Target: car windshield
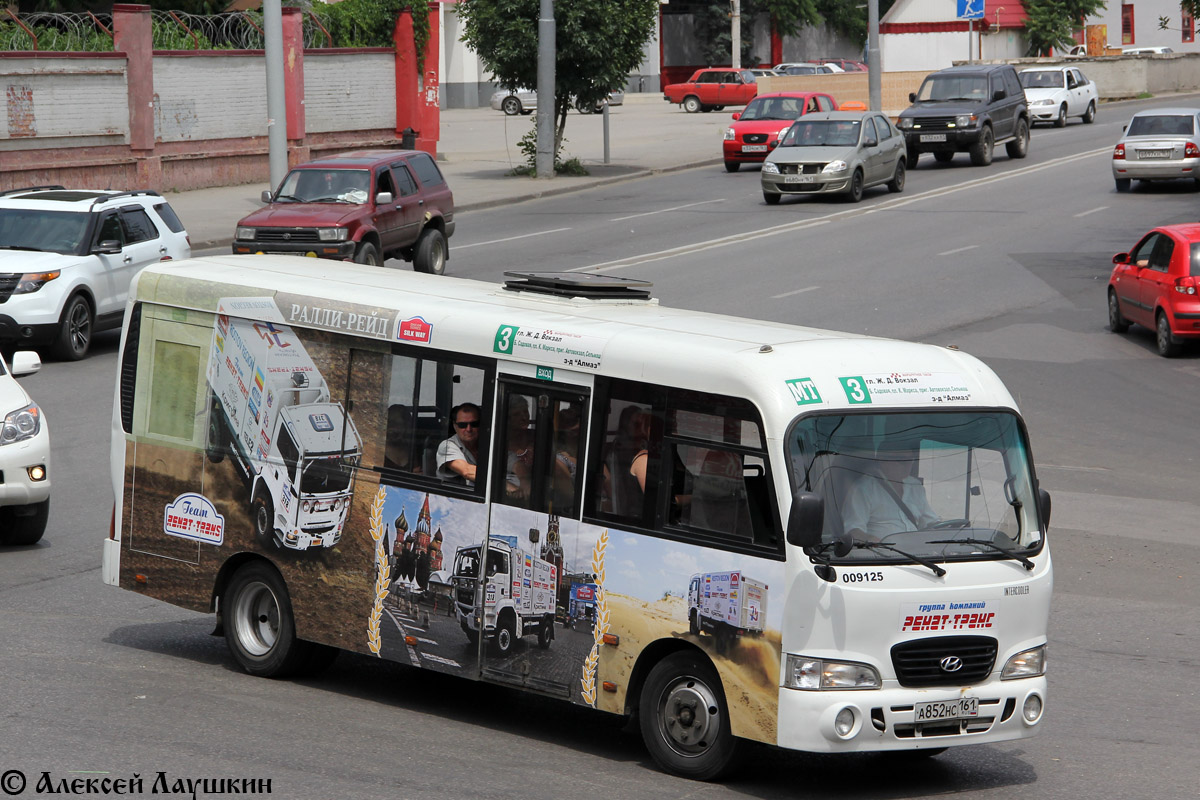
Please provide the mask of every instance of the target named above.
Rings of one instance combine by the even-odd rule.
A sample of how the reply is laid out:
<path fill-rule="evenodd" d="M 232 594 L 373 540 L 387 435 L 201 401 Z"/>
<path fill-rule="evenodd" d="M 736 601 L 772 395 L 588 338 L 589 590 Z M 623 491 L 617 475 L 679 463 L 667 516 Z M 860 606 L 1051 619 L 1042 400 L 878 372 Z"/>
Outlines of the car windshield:
<path fill-rule="evenodd" d="M 881 413 L 803 416 L 795 421 L 787 441 L 793 491 L 813 492 L 824 500 L 823 544 L 841 541 L 880 542 L 915 556 L 938 561 L 1000 557 L 1004 551 L 1029 553 L 1041 545 L 1042 535 L 1025 436 L 1015 414 L 1000 412 Z M 903 561 L 907 558 L 888 548 L 853 548 L 844 560 Z M 874 379 L 883 383 L 906 380 L 904 376 L 884 376 Z"/>
<path fill-rule="evenodd" d="M 1191 136 L 1194 131 L 1194 117 L 1190 115 L 1167 115 L 1140 115 L 1133 118 L 1126 132 L 1128 136 Z"/>
<path fill-rule="evenodd" d="M 1065 76 L 1063 72 L 1055 70 L 1056 71 L 1039 70 L 1041 71 L 1028 71 L 1020 73 L 1020 82 L 1023 88 L 1065 88 Z"/>
<path fill-rule="evenodd" d="M 754 99 L 746 107 L 739 118 L 740 121 L 766 120 L 794 120 L 802 115 L 806 99 L 802 97 L 760 97 Z"/>
<path fill-rule="evenodd" d="M 78 253 L 88 229 L 89 214 L 78 212 L 20 209 L 0 209 L 0 249 L 8 249 L 53 252 L 63 254 Z"/>
<path fill-rule="evenodd" d="M 794 123 L 782 141 L 780 147 L 803 147 L 830 146 L 849 147 L 858 143 L 861 120 L 810 120 L 802 119 Z"/>
<path fill-rule="evenodd" d="M 354 471 L 352 462 L 336 457 L 321 457 L 309 461 L 304 468 L 299 489 L 302 494 L 327 494 L 344 492 L 349 488 Z"/>
<path fill-rule="evenodd" d="M 985 75 L 956 75 L 934 74 L 926 78 L 916 96 L 917 102 L 976 101 L 986 100 L 988 80 Z"/>
<path fill-rule="evenodd" d="M 370 186 L 370 173 L 365 170 L 315 169 L 299 169 L 291 172 L 285 178 L 275 199 L 281 202 L 295 202 L 316 203 L 320 202 L 362 204 L 368 201 Z"/>

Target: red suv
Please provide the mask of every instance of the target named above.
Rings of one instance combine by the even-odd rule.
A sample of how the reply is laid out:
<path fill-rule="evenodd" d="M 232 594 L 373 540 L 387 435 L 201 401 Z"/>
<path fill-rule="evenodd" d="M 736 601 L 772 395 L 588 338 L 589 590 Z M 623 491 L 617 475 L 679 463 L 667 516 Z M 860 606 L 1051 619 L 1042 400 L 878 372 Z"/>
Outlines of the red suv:
<path fill-rule="evenodd" d="M 831 95 L 809 92 L 780 92 L 760 95 L 753 99 L 742 112 L 732 114 L 734 124 L 726 129 L 722 146 L 725 169 L 729 172 L 736 172 L 742 163 L 761 163 L 776 146 L 795 120 L 807 112 L 838 110 L 838 105 Z"/>
<path fill-rule="evenodd" d="M 1117 254 L 1113 258 L 1114 267 L 1108 286 L 1108 313 L 1110 329 L 1118 333 L 1125 332 L 1131 323 L 1137 323 L 1155 331 L 1158 353 L 1166 358 L 1177 355 L 1184 341 L 1200 339 L 1200 233 L 1200 223 L 1158 227 L 1141 239 L 1130 252 Z"/>
<path fill-rule="evenodd" d="M 431 155 L 419 150 L 395 151 L 357 151 L 329 157 L 293 168 L 274 194 L 265 190 L 262 200 L 269 205 L 239 220 L 231 250 L 235 253 L 287 253 L 381 265 L 387 257 L 411 261 L 417 271 L 442 275 L 448 256 L 448 240 L 455 230 L 453 196 Z"/>
<path fill-rule="evenodd" d="M 754 98 L 757 92 L 756 77 L 750 69 L 735 70 L 731 68 L 709 68 L 697 70 L 687 82 L 667 85 L 663 90 L 665 99 L 670 103 L 681 104 L 688 113 L 705 112 L 722 109 L 726 106 L 742 106 Z"/>

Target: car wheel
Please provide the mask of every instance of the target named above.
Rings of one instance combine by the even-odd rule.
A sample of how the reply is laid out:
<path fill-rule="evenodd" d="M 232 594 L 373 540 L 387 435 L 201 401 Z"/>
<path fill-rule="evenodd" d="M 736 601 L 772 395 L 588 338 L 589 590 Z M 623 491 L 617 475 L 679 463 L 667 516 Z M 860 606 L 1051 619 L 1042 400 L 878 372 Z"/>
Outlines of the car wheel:
<path fill-rule="evenodd" d="M 1160 310 L 1156 317 L 1156 344 L 1159 355 L 1166 358 L 1170 358 L 1178 355 L 1180 348 L 1171 331 L 1169 321 L 1165 312 Z"/>
<path fill-rule="evenodd" d="M 954 157 L 954 152 L 942 151 L 935 151 L 933 155 L 935 159 L 938 163 L 948 163 L 952 161 Z"/>
<path fill-rule="evenodd" d="M 37 543 L 43 536 L 48 521 L 49 499 L 38 503 L 0 508 L 0 544 L 15 546 L 29 546 Z"/>
<path fill-rule="evenodd" d="M 1108 293 L 1108 318 L 1110 330 L 1116 333 L 1125 333 L 1129 327 L 1129 323 L 1125 319 L 1120 309 L 1118 296 L 1114 290 L 1110 289 Z"/>
<path fill-rule="evenodd" d="M 701 109 L 701 104 L 698 98 L 694 96 L 688 96 L 683 101 L 682 106 L 687 113 L 698 113 Z"/>
<path fill-rule="evenodd" d="M 972 164 L 976 166 L 987 166 L 993 161 L 994 139 L 992 130 L 989 126 L 985 126 L 978 142 L 970 148 L 970 156 Z"/>
<path fill-rule="evenodd" d="M 594 113 L 595 109 L 592 105 L 586 103 L 580 102 L 577 105 L 577 110 L 582 114 L 590 114 Z"/>
<path fill-rule="evenodd" d="M 1086 124 L 1092 124 L 1095 120 L 1097 111 L 1095 101 L 1089 103 L 1089 105 L 1083 117 L 1083 122 Z"/>
<path fill-rule="evenodd" d="M 514 96 L 509 96 L 504 99 L 501 104 L 501 109 L 506 115 L 513 116 L 522 113 L 523 109 L 520 100 Z"/>
<path fill-rule="evenodd" d="M 904 160 L 900 159 L 897 163 L 894 175 L 892 180 L 888 182 L 887 187 L 890 193 L 899 193 L 903 191 L 906 179 L 906 165 Z"/>
<path fill-rule="evenodd" d="M 720 678 L 707 660 L 693 651 L 680 651 L 665 657 L 650 670 L 639 698 L 639 724 L 647 750 L 662 769 L 671 774 L 694 780 L 713 780 L 725 773 L 735 764 L 740 743 L 731 733 L 727 707 L 721 688 Z"/>
<path fill-rule="evenodd" d="M 765 202 L 769 205 L 778 205 L 782 199 L 780 194 L 764 192 L 763 195 Z"/>
<path fill-rule="evenodd" d="M 262 677 L 282 677 L 295 672 L 307 661 L 309 654 L 308 644 L 296 638 L 292 608 L 284 581 L 272 566 L 261 562 L 254 562 L 240 568 L 234 575 L 222 598 L 223 628 L 228 645 L 236 661 L 247 673 Z"/>
<path fill-rule="evenodd" d="M 864 182 L 863 174 L 861 170 L 856 169 L 852 176 L 848 193 L 848 200 L 853 203 L 858 203 L 863 198 Z"/>
<path fill-rule="evenodd" d="M 437 275 L 444 275 L 446 260 L 446 239 L 440 230 L 431 227 L 424 230 L 417 242 L 413 264 L 416 271 Z"/>
<path fill-rule="evenodd" d="M 52 352 L 56 358 L 66 361 L 76 361 L 85 357 L 89 350 L 93 332 L 93 318 L 91 306 L 83 295 L 75 295 L 67 303 L 59 324 L 59 332 Z"/>
<path fill-rule="evenodd" d="M 1059 113 L 1054 122 L 1054 126 L 1058 128 L 1065 127 L 1067 122 L 1067 107 L 1065 103 L 1060 106 Z"/>
<path fill-rule="evenodd" d="M 377 248 L 370 242 L 364 241 L 359 244 L 354 257 L 356 263 L 373 266 L 378 266 L 382 263 Z"/>
<path fill-rule="evenodd" d="M 1027 156 L 1030 137 L 1028 123 L 1022 117 L 1017 123 L 1015 139 L 1006 144 L 1006 151 L 1009 157 L 1013 159 L 1022 159 Z"/>
<path fill-rule="evenodd" d="M 740 163 L 726 160 L 724 163 L 725 170 L 730 173 L 737 172 L 740 166 Z"/>
<path fill-rule="evenodd" d="M 1125 178 L 1116 178 L 1115 181 L 1116 190 L 1119 192 L 1129 192 L 1131 189 L 1131 179 Z"/>

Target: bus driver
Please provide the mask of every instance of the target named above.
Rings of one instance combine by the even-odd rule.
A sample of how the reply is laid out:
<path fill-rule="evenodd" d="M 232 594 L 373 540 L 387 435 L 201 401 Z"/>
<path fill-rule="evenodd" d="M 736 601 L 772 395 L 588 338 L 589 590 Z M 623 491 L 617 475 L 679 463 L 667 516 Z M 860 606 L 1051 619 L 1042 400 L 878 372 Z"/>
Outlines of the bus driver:
<path fill-rule="evenodd" d="M 877 447 L 875 469 L 866 472 L 850 487 L 843 512 L 843 526 L 850 541 L 880 541 L 889 534 L 921 530 L 929 527 L 940 519 L 929 504 L 922 484 L 913 474 L 913 463 L 919 454 L 912 445 L 902 440 L 884 438 Z"/>
<path fill-rule="evenodd" d="M 439 445 L 437 452 L 437 474 L 440 478 L 464 481 L 468 487 L 475 484 L 481 410 L 477 405 L 467 402 L 457 407 L 452 415 L 454 430 L 453 434 Z"/>

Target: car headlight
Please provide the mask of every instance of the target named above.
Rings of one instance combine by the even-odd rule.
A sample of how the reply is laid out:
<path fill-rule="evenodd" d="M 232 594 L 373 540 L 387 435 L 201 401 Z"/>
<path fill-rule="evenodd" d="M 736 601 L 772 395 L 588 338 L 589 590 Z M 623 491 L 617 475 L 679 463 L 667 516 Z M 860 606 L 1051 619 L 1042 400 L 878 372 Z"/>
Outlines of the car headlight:
<path fill-rule="evenodd" d="M 967 115 L 957 115 L 955 118 L 955 126 L 960 128 L 973 127 L 977 121 L 977 116 L 972 114 Z"/>
<path fill-rule="evenodd" d="M 12 294 L 19 294 L 32 293 L 37 291 L 48 282 L 53 280 L 60 276 L 60 271 L 56 271 L 22 274 Z"/>
<path fill-rule="evenodd" d="M 848 168 L 848 164 L 843 160 L 836 160 L 828 163 L 822 170 L 823 173 L 833 173 L 846 171 Z"/>
<path fill-rule="evenodd" d="M 881 681 L 877 670 L 867 664 L 824 660 L 789 654 L 786 659 L 785 678 L 785 687 L 803 690 L 838 690 L 877 689 L 881 687 Z"/>
<path fill-rule="evenodd" d="M 1031 105 L 1036 106 L 1047 106 L 1054 105 L 1055 101 L 1052 99 L 1046 98 L 1034 101 Z"/>
<path fill-rule="evenodd" d="M 36 436 L 40 430 L 40 410 L 36 404 L 31 404 L 25 407 L 9 413 L 4 419 L 3 426 L 0 430 L 0 446 L 6 445 L 25 440 Z"/>
<path fill-rule="evenodd" d="M 347 239 L 348 229 L 339 227 L 337 228 L 317 228 L 318 237 L 320 241 L 344 241 Z"/>
<path fill-rule="evenodd" d="M 897 123 L 897 127 L 903 130 L 910 129 L 913 127 L 913 122 L 912 118 L 900 117 Z"/>
<path fill-rule="evenodd" d="M 1001 673 L 1001 680 L 1008 680 L 1040 676 L 1045 674 L 1046 664 L 1045 644 L 1037 647 L 1018 653 L 1008 659 Z"/>
<path fill-rule="evenodd" d="M 790 125 L 780 129 L 776 134 L 776 138 L 781 140 L 787 133 L 791 127 Z"/>
<path fill-rule="evenodd" d="M 734 141 L 736 138 L 734 129 L 730 127 L 725 130 L 724 135 L 724 141 Z"/>
<path fill-rule="evenodd" d="M 762 173 L 779 174 L 780 170 L 777 164 L 771 161 L 767 161 L 763 163 L 761 170 Z"/>
<path fill-rule="evenodd" d="M 256 238 L 256 229 L 252 227 L 242 227 L 240 226 L 236 228 L 235 235 L 236 240 L 251 241 Z"/>

